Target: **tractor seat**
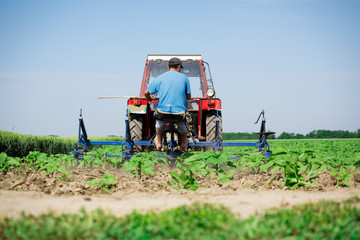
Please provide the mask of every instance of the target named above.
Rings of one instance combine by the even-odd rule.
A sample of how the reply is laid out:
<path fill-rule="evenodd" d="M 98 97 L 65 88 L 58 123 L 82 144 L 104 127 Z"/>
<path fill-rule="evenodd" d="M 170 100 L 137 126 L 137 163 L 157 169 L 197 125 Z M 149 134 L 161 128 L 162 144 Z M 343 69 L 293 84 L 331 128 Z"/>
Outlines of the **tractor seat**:
<path fill-rule="evenodd" d="M 155 119 L 162 121 L 171 122 L 186 122 L 186 114 L 188 114 L 184 111 L 183 111 L 179 113 L 174 113 L 164 112 L 158 109 L 155 110 L 154 115 Z"/>

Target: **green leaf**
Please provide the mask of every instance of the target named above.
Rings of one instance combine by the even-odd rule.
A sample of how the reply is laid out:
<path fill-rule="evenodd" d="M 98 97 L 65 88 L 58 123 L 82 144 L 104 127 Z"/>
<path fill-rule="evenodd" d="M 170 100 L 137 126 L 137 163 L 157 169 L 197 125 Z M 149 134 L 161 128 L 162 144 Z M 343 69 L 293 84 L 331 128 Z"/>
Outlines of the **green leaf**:
<path fill-rule="evenodd" d="M 203 177 L 206 177 L 204 176 L 208 175 L 209 172 L 207 170 L 203 169 L 202 169 L 198 171 L 198 174 Z"/>
<path fill-rule="evenodd" d="M 61 167 L 57 170 L 61 173 L 62 173 L 67 176 L 70 177 L 70 174 L 63 166 Z"/>
<path fill-rule="evenodd" d="M 237 165 L 235 163 L 231 161 L 227 161 L 227 164 L 226 165 L 230 167 L 237 168 Z"/>
<path fill-rule="evenodd" d="M 76 167 L 79 169 L 80 169 L 85 165 L 85 161 L 83 159 L 81 162 L 80 160 L 80 164 Z"/>
<path fill-rule="evenodd" d="M 0 162 L 5 162 L 7 159 L 7 154 L 5 152 L 1 152 L 0 155 Z"/>
<path fill-rule="evenodd" d="M 100 180 L 102 186 L 113 185 L 117 183 L 117 180 L 116 182 L 115 177 L 110 174 L 106 172 Z"/>
<path fill-rule="evenodd" d="M 200 185 L 195 181 L 196 182 L 193 182 L 190 184 L 188 189 L 194 191 L 198 189 L 199 187 L 200 189 Z"/>
<path fill-rule="evenodd" d="M 143 161 L 143 165 L 148 166 L 153 166 L 154 165 L 153 161 L 146 159 Z"/>
<path fill-rule="evenodd" d="M 280 166 L 276 166 L 274 167 L 269 171 L 272 172 L 276 172 L 282 168 Z"/>
<path fill-rule="evenodd" d="M 181 184 L 182 185 L 183 185 L 183 181 L 182 180 L 179 173 L 174 171 L 169 171 L 170 176 L 172 177 L 174 181 Z"/>
<path fill-rule="evenodd" d="M 230 170 L 230 171 L 223 173 L 220 174 L 218 178 L 219 181 L 222 182 L 227 183 L 231 181 L 230 179 L 236 171 L 234 170 Z"/>
<path fill-rule="evenodd" d="M 196 172 L 202 170 L 207 167 L 206 163 L 204 161 L 198 160 L 199 161 L 194 161 L 190 163 L 189 168 L 191 171 Z"/>
<path fill-rule="evenodd" d="M 94 180 L 88 181 L 85 183 L 92 186 L 99 186 L 100 184 L 100 180 L 96 179 L 92 179 Z"/>
<path fill-rule="evenodd" d="M 276 163 L 273 161 L 269 161 L 269 162 L 259 168 L 263 171 L 266 171 Z"/>
<path fill-rule="evenodd" d="M 141 170 L 143 171 L 143 173 L 150 175 L 154 175 L 155 174 L 153 170 L 150 166 L 143 166 Z"/>
<path fill-rule="evenodd" d="M 345 186 L 350 187 L 350 182 L 347 180 L 345 180 L 342 182 Z"/>
<path fill-rule="evenodd" d="M 332 168 L 329 175 L 337 175 L 339 172 L 339 170 L 335 168 Z"/>
<path fill-rule="evenodd" d="M 124 171 L 130 171 L 136 169 L 138 164 L 137 162 L 129 160 L 131 161 L 124 163 L 124 168 L 123 166 Z"/>
<path fill-rule="evenodd" d="M 168 184 L 173 187 L 177 190 L 180 190 L 181 188 L 177 186 L 176 185 L 173 181 L 167 181 Z"/>
<path fill-rule="evenodd" d="M 199 188 L 200 186 L 195 179 L 193 175 L 192 171 L 188 170 L 179 163 L 178 162 L 177 167 L 181 170 L 181 174 L 180 174 L 177 172 L 173 171 L 169 171 L 170 175 L 172 178 L 174 182 L 174 184 L 178 183 L 180 185 L 176 188 L 179 189 L 184 189 L 195 190 Z"/>

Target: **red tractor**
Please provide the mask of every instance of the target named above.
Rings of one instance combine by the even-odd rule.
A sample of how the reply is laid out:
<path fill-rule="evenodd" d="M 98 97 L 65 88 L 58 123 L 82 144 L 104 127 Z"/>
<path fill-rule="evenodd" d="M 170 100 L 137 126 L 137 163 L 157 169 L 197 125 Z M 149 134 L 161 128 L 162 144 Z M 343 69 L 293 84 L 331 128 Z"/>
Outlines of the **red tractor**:
<path fill-rule="evenodd" d="M 211 76 L 209 64 L 202 60 L 201 55 L 156 55 L 148 54 L 146 62 L 140 92 L 140 97 L 133 97 L 128 100 L 127 104 L 129 124 L 129 132 L 132 140 L 135 141 L 151 140 L 155 135 L 155 121 L 154 114 L 155 108 L 158 104 L 158 100 L 150 101 L 145 98 L 145 91 L 150 83 L 157 77 L 168 70 L 168 62 L 172 57 L 176 57 L 182 60 L 183 69 L 180 71 L 188 77 L 190 81 L 192 98 L 188 102 L 188 111 L 187 120 L 190 142 L 214 142 L 217 138 L 221 143 L 222 139 L 221 100 L 215 97 L 215 92 L 213 82 Z M 141 151 L 153 148 L 153 145 L 134 145 L 134 151 Z M 190 149 L 193 150 L 201 149 L 198 145 L 190 144 Z M 170 137 L 170 131 L 167 135 L 168 140 L 164 140 L 165 147 Z"/>

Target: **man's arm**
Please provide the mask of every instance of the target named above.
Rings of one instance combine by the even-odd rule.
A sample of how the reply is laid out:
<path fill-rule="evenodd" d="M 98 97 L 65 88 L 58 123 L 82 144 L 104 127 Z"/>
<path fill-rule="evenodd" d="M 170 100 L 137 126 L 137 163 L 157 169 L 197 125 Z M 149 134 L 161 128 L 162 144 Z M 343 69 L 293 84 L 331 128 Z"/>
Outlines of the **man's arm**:
<path fill-rule="evenodd" d="M 155 100 L 155 97 L 153 95 L 152 96 L 148 90 L 145 90 L 145 97 L 149 100 Z"/>
<path fill-rule="evenodd" d="M 189 100 L 191 99 L 191 91 L 190 82 L 188 78 L 186 76 L 186 89 L 185 91 L 186 95 L 186 99 Z"/>

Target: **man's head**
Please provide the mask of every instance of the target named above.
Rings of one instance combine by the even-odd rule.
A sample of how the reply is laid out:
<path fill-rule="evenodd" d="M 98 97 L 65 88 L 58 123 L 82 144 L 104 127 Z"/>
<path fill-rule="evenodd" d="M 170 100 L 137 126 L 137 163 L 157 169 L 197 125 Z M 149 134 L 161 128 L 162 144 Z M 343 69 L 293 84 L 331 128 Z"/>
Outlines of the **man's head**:
<path fill-rule="evenodd" d="M 179 58 L 173 57 L 175 58 L 171 58 L 169 61 L 169 66 L 168 64 L 169 69 L 174 68 L 174 69 L 178 69 L 180 65 L 180 67 L 179 71 L 182 67 L 183 68 L 181 60 Z"/>

